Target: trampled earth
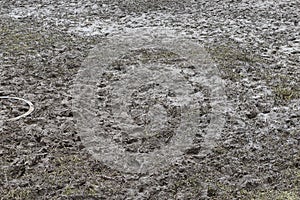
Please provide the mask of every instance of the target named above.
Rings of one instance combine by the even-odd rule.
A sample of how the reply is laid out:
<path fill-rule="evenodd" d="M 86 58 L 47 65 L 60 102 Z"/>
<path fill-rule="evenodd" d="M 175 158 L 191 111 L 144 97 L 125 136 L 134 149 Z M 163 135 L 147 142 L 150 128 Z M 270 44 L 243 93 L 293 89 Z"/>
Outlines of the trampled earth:
<path fill-rule="evenodd" d="M 150 0 L 74 1 L 4 1 L 0 3 L 0 199 L 252 199 L 300 199 L 300 26 L 299 22 L 300 1 L 216 1 L 168 0 L 154 1 Z"/>

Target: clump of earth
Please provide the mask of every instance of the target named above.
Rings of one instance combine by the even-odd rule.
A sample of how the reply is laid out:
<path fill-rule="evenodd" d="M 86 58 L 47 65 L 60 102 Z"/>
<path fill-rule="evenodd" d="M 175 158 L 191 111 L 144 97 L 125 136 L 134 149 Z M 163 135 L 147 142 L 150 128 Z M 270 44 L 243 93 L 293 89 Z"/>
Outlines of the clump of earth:
<path fill-rule="evenodd" d="M 0 199 L 299 199 L 300 181 L 300 65 L 300 27 L 299 22 L 300 4 L 296 1 L 190 1 L 153 1 L 147 0 L 129 1 L 58 1 L 46 0 L 41 2 L 0 1 L 0 96 L 20 97 L 33 103 L 34 113 L 14 121 L 5 120 L 25 114 L 29 107 L 24 102 L 0 99 Z M 185 50 L 191 53 L 182 53 L 175 46 L 186 43 Z M 194 47 L 199 47 L 198 53 L 191 51 Z M 203 56 L 196 62 L 192 58 L 199 56 Z M 202 63 L 206 59 L 210 61 Z"/>

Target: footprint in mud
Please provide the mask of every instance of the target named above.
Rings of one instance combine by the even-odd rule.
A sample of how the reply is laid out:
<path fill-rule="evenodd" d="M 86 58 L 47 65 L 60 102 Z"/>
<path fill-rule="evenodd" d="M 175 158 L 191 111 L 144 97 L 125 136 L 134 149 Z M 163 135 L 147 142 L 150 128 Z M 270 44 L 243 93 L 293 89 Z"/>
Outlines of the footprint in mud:
<path fill-rule="evenodd" d="M 166 166 L 182 156 L 186 150 L 193 148 L 195 135 L 204 134 L 200 152 L 205 153 L 215 146 L 215 142 L 219 138 L 225 122 L 226 97 L 223 88 L 223 83 L 216 67 L 203 47 L 189 39 L 158 29 L 143 29 L 129 35 L 115 36 L 98 45 L 90 52 L 77 76 L 73 89 L 73 108 L 77 123 L 78 131 L 86 148 L 95 158 L 120 171 L 141 173 L 154 171 L 158 168 Z M 210 108 L 207 114 L 210 120 L 205 128 L 200 127 L 200 118 L 203 114 L 203 106 L 209 100 Z"/>

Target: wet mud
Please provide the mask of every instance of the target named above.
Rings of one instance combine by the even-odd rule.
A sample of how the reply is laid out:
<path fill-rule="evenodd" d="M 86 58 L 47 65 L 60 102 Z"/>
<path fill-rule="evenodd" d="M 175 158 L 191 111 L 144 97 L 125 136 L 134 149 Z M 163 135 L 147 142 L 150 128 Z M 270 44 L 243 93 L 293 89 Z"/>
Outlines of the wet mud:
<path fill-rule="evenodd" d="M 95 1 L 8 1 L 0 1 L 0 97 L 17 97 L 27 100 L 0 98 L 0 199 L 264 199 L 299 199 L 300 181 L 300 37 L 299 13 L 300 5 L 298 1 L 169 1 L 131 0 Z M 22 115 L 31 110 L 31 106 L 32 102 L 33 112 L 16 120 L 8 120 Z"/>

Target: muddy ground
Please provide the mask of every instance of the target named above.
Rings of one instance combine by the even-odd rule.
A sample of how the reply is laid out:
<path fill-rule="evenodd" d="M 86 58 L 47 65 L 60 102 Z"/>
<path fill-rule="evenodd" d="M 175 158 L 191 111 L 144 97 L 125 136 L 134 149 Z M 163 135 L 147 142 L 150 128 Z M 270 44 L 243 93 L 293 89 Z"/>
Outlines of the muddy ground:
<path fill-rule="evenodd" d="M 32 0 L 26 1 L 2 0 L 0 6 L 0 96 L 16 96 L 32 102 L 35 108 L 34 112 L 24 118 L 14 121 L 6 120 L 22 114 L 29 108 L 23 101 L 1 99 L 0 122 L 0 199 L 264 199 L 299 199 L 300 193 L 300 28 L 299 20 L 300 1 L 245 1 L 219 0 L 206 1 L 178 0 L 98 1 L 89 0 L 59 1 L 50 0 L 36 1 Z M 222 79 L 223 89 L 228 107 L 222 114 L 225 120 L 221 130 L 217 128 L 215 140 L 209 151 L 203 151 L 210 143 L 205 142 L 206 135 L 205 131 L 195 137 L 192 147 L 163 167 L 150 171 L 121 170 L 93 154 L 88 148 L 81 132 L 82 118 L 78 116 L 78 112 L 74 90 L 81 79 L 80 73 L 87 68 L 88 56 L 108 40 L 130 34 L 141 28 L 164 28 L 203 47 L 217 67 L 218 76 Z M 141 152 L 145 154 L 168 145 L 168 139 L 174 137 L 174 132 L 163 132 L 159 135 L 148 138 L 133 138 L 129 135 L 114 137 L 128 152 Z M 198 87 L 204 100 L 199 102 L 199 113 L 198 130 L 205 130 L 213 120 L 213 104 L 210 98 L 205 99 L 210 94 L 206 87 Z M 131 109 L 129 113 L 144 112 L 143 103 L 151 101 L 151 95 L 166 95 L 171 98 L 175 95 L 164 91 L 145 94 L 139 90 L 132 102 L 136 101 L 138 106 Z M 148 62 L 149 50 L 119 58 L 120 62 L 113 65 L 122 76 L 122 69 L 128 65 L 136 65 L 135 60 L 146 54 L 140 62 Z M 160 53 L 150 52 L 150 62 L 158 61 L 170 65 L 177 65 L 177 56 L 159 49 Z M 105 123 L 92 124 L 105 135 L 121 129 L 116 128 L 113 123 L 106 123 L 111 116 L 98 112 L 95 119 L 102 119 Z M 183 118 L 181 114 L 162 114 L 159 107 L 151 111 L 154 116 L 156 112 L 171 119 L 170 128 L 178 127 Z M 96 84 L 101 89 L 104 79 L 107 85 L 114 86 L 111 78 L 101 77 Z M 170 101 L 166 106 L 167 113 L 174 110 Z M 137 125 L 146 124 L 141 118 L 134 118 Z M 115 100 L 104 92 L 101 97 Z M 147 142 L 138 143 L 139 139 Z"/>

